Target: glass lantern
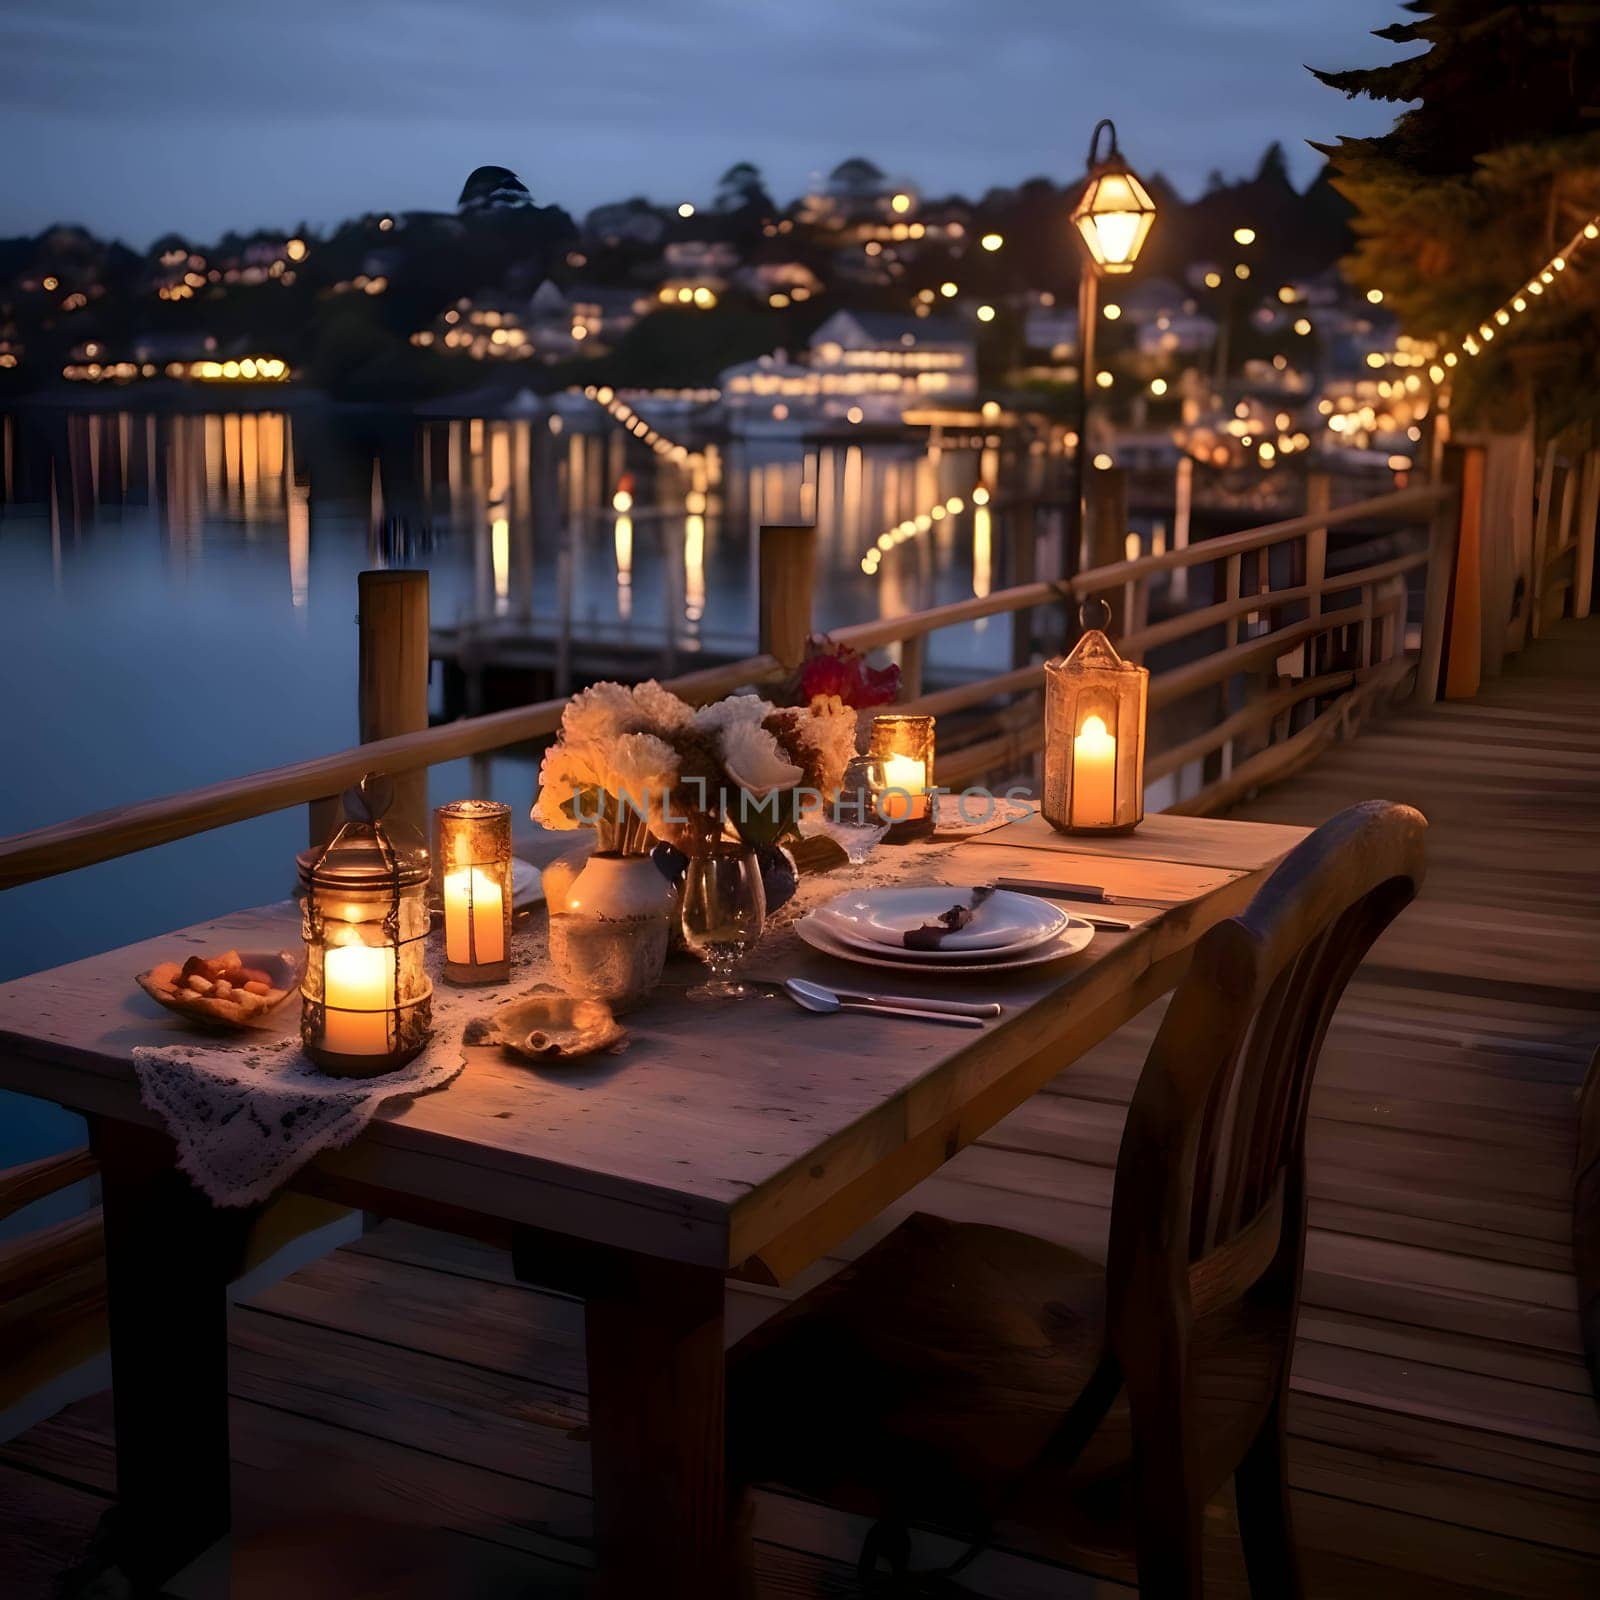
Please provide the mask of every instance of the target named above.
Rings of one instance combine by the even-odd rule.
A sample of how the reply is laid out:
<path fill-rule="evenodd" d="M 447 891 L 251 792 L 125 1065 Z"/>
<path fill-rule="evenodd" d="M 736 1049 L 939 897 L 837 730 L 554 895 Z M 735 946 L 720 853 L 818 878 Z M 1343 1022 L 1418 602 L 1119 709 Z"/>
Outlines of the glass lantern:
<path fill-rule="evenodd" d="M 935 717 L 927 715 L 889 714 L 873 717 L 868 755 L 881 769 L 880 813 L 891 823 L 925 817 L 929 808 L 929 792 L 934 788 Z"/>
<path fill-rule="evenodd" d="M 1120 155 L 1114 125 L 1108 118 L 1095 125 L 1088 158 L 1088 179 L 1071 215 L 1098 273 L 1117 275 L 1131 272 L 1153 223 L 1156 208 L 1149 192 Z M 1101 132 L 1109 133 L 1109 151 L 1103 158 L 1098 153 Z"/>
<path fill-rule="evenodd" d="M 1094 600 L 1079 608 L 1085 630 L 1070 654 L 1045 665 L 1045 726 L 1043 814 L 1051 825 L 1063 833 L 1120 833 L 1132 831 L 1144 818 L 1144 764 L 1148 670 L 1121 659 L 1103 630 L 1111 615 L 1103 600 Z"/>
<path fill-rule="evenodd" d="M 448 982 L 464 985 L 499 983 L 509 980 L 512 919 L 512 845 L 511 812 L 509 805 L 482 800 L 462 800 L 437 807 L 434 813 L 433 865 L 435 889 L 442 903 L 445 943 L 444 976 Z"/>
<path fill-rule="evenodd" d="M 394 797 L 390 780 L 369 775 L 343 796 L 344 820 L 324 846 L 303 852 L 298 859 L 304 893 L 303 928 L 307 960 L 302 985 L 301 1038 L 306 1053 L 322 1070 L 338 1077 L 371 1077 L 394 1070 L 422 1050 L 431 1032 L 431 985 L 425 973 L 424 954 L 430 921 L 427 904 L 429 865 L 427 849 L 411 829 L 382 821 Z"/>

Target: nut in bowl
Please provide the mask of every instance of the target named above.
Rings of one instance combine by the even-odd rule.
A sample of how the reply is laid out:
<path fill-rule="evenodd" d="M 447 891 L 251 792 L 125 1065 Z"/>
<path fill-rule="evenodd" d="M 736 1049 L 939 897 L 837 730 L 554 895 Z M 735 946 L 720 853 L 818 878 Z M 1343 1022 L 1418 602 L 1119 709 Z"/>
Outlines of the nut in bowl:
<path fill-rule="evenodd" d="M 299 987 L 299 963 L 287 952 L 239 952 L 231 949 L 215 957 L 192 956 L 182 963 L 166 961 L 135 977 L 140 987 L 161 1005 L 195 1021 L 221 1028 L 250 1028 L 266 1026 L 273 1011 Z"/>

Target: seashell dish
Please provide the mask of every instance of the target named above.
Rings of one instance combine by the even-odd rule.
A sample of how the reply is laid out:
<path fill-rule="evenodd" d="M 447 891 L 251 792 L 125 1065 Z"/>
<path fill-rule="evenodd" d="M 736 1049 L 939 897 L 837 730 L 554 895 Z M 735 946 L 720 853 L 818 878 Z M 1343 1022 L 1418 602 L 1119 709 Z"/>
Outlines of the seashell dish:
<path fill-rule="evenodd" d="M 626 1047 L 629 1038 L 624 1028 L 617 1022 L 610 1006 L 602 1000 L 574 997 L 553 992 L 535 993 L 511 1001 L 495 1010 L 489 1017 L 472 1019 L 466 1026 L 462 1043 L 469 1046 L 496 1045 L 528 1060 L 543 1063 L 574 1060 L 601 1052 L 616 1052 Z"/>

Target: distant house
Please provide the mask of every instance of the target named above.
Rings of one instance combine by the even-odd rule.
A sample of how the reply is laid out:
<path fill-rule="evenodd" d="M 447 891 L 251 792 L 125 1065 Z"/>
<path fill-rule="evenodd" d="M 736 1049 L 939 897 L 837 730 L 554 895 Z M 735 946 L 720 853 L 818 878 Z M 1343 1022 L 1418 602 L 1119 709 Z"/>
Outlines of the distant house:
<path fill-rule="evenodd" d="M 914 187 L 907 183 L 890 179 L 873 163 L 865 158 L 853 157 L 839 163 L 829 174 L 822 187 L 806 195 L 798 205 L 800 220 L 811 225 L 838 227 L 850 222 L 872 217 L 907 216 L 915 209 L 917 197 Z"/>
<path fill-rule="evenodd" d="M 759 299 L 767 299 L 776 294 L 786 295 L 793 300 L 803 301 L 822 291 L 822 282 L 806 263 L 791 260 L 754 263 L 740 269 L 734 279 L 746 292 Z"/>
<path fill-rule="evenodd" d="M 1141 327 L 1162 317 L 1171 318 L 1194 310 L 1194 303 L 1187 291 L 1177 283 L 1159 277 L 1144 279 L 1125 288 L 1104 288 L 1105 300 L 1117 303 L 1122 321 L 1134 327 Z"/>
<path fill-rule="evenodd" d="M 1078 319 L 1075 307 L 1040 303 L 1029 307 L 1024 320 L 1024 344 L 1029 351 L 1048 353 L 1055 360 L 1062 360 L 1076 351 L 1078 340 Z"/>
<path fill-rule="evenodd" d="M 813 368 L 793 362 L 783 350 L 723 370 L 718 379 L 725 419 L 730 432 L 743 436 L 791 436 L 803 432 L 818 416 L 821 379 Z"/>
<path fill-rule="evenodd" d="M 976 347 L 966 328 L 938 319 L 849 310 L 835 312 L 816 329 L 809 342 L 810 367 L 819 379 L 822 412 L 827 416 L 844 417 L 857 408 L 864 420 L 898 421 L 905 410 L 931 401 L 952 402 L 972 400 L 977 392 Z"/>
<path fill-rule="evenodd" d="M 1219 329 L 1216 321 L 1203 313 L 1179 311 L 1173 314 L 1162 313 L 1139 328 L 1138 345 L 1141 354 L 1152 356 L 1179 354 L 1193 355 L 1203 353 L 1215 347 Z"/>
<path fill-rule="evenodd" d="M 530 359 L 536 352 L 528 325 L 535 319 L 531 302 L 493 290 L 480 290 L 475 296 L 462 297 L 443 312 L 432 327 L 412 333 L 410 342 L 420 347 L 434 347 L 479 359 Z"/>
<path fill-rule="evenodd" d="M 583 237 L 591 243 L 612 247 L 625 243 L 651 246 L 660 242 L 666 231 L 666 218 L 645 200 L 635 199 L 596 207 L 585 216 L 582 226 Z"/>
<path fill-rule="evenodd" d="M 587 329 L 587 336 L 608 345 L 613 343 L 654 307 L 649 291 L 575 283 L 566 290 L 566 298 L 574 328 L 581 325 Z"/>
<path fill-rule="evenodd" d="M 663 258 L 670 275 L 689 277 L 729 274 L 738 265 L 739 257 L 735 247 L 725 240 L 684 239 L 668 243 L 663 250 Z"/>

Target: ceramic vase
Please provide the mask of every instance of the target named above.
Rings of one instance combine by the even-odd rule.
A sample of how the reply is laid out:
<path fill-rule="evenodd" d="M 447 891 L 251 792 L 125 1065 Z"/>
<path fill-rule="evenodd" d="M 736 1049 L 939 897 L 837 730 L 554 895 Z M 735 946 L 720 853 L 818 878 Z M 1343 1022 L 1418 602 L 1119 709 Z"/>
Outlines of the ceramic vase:
<path fill-rule="evenodd" d="M 570 996 L 605 1000 L 617 1013 L 638 1006 L 660 980 L 677 906 L 673 890 L 649 856 L 595 852 L 571 881 L 562 897 L 549 900 L 550 955 L 560 984 Z"/>

